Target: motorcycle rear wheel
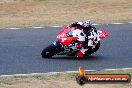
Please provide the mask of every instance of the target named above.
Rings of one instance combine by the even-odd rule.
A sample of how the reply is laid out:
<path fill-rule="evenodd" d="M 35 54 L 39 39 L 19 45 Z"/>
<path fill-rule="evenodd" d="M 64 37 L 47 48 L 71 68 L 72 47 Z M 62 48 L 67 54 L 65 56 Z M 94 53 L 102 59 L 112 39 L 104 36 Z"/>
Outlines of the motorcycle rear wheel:
<path fill-rule="evenodd" d="M 100 40 L 95 47 L 94 49 L 91 49 L 85 52 L 85 56 L 89 56 L 95 52 L 100 48 Z"/>
<path fill-rule="evenodd" d="M 99 41 L 93 50 L 93 53 L 97 51 L 100 47 L 100 41 Z"/>

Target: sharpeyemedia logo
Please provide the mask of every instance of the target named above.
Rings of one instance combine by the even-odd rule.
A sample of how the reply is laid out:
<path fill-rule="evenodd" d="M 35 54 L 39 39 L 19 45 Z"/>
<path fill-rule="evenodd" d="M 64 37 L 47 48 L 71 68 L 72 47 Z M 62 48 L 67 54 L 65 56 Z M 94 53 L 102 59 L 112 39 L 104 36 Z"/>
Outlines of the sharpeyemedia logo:
<path fill-rule="evenodd" d="M 79 67 L 77 77 L 76 75 L 76 80 L 78 84 L 82 85 L 86 83 L 130 83 L 131 79 L 131 76 L 128 74 L 86 74 L 85 70 L 83 68 Z"/>

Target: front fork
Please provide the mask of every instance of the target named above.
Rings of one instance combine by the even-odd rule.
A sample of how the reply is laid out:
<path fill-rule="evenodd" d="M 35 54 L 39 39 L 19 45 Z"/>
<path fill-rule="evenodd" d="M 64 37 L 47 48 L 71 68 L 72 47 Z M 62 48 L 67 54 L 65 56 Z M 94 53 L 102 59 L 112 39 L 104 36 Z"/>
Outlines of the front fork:
<path fill-rule="evenodd" d="M 60 41 L 54 41 L 53 44 L 56 48 L 56 50 L 55 48 L 56 54 L 61 52 L 62 50 L 61 51 L 62 45 L 58 42 Z"/>
<path fill-rule="evenodd" d="M 67 55 L 67 54 L 75 52 L 75 50 L 73 46 L 65 47 L 67 46 L 62 46 L 58 41 L 54 41 L 53 43 L 56 48 L 57 54 L 60 55 Z"/>
<path fill-rule="evenodd" d="M 62 45 L 58 42 L 60 41 L 54 41 L 53 43 L 56 47 L 60 47 Z"/>

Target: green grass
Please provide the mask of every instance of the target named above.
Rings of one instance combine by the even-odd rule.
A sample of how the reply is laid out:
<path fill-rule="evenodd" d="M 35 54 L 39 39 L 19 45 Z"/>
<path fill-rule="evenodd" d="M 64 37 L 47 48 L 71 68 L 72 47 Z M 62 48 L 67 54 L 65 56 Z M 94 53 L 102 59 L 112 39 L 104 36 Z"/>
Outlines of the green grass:
<path fill-rule="evenodd" d="M 40 88 L 42 87 L 40 86 L 44 86 L 44 88 L 46 84 L 46 87 L 52 86 L 52 88 L 55 86 L 57 87 L 56 83 L 61 83 L 57 85 L 59 86 L 60 85 L 64 85 L 64 83 L 68 83 L 69 81 L 74 83 L 75 81 L 76 83 L 76 77 L 77 73 L 57 73 L 59 74 L 46 75 L 42 75 L 26 76 L 21 76 L 5 77 L 0 77 L 0 88 L 18 88 L 19 86 L 20 85 L 21 85 L 21 88 L 22 88 L 22 86 L 28 88 L 30 84 L 32 87 L 30 88 L 35 88 L 37 86 Z M 101 70 L 103 71 L 89 72 L 85 72 L 88 74 L 130 74 L 132 77 L 132 70 L 125 70 L 109 71 L 105 71 Z M 130 84 L 126 85 L 122 85 L 125 86 L 130 86 Z M 51 84 L 53 83 L 53 85 L 49 85 Z"/>
<path fill-rule="evenodd" d="M 110 71 L 112 70 L 107 71 L 103 70 L 101 71 L 91 72 L 87 72 L 87 74 L 130 74 L 132 77 L 132 70 L 116 70 Z"/>
<path fill-rule="evenodd" d="M 0 77 L 0 83 L 9 84 L 13 83 L 17 81 L 21 81 L 27 79 L 31 79 L 32 78 L 38 80 L 47 80 L 59 78 L 58 79 L 60 78 L 69 79 L 75 80 L 75 76 L 78 74 L 74 73 L 57 73 L 59 74 L 49 75 L 41 75 L 27 76 L 20 76 L 6 77 Z M 101 70 L 103 71 L 90 72 L 86 72 L 86 74 L 130 74 L 132 77 L 132 70 L 119 70 L 109 71 Z"/>

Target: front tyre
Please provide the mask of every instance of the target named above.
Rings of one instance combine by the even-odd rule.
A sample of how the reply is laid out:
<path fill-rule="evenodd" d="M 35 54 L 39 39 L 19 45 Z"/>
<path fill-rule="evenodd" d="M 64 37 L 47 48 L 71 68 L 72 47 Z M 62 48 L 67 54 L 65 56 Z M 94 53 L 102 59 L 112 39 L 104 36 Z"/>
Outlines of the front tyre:
<path fill-rule="evenodd" d="M 55 52 L 56 48 L 57 47 L 53 44 L 50 44 L 50 45 L 43 49 L 41 53 L 42 58 L 50 58 L 56 54 Z"/>

